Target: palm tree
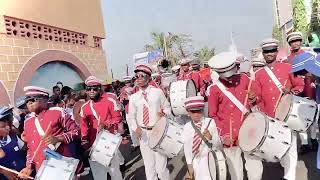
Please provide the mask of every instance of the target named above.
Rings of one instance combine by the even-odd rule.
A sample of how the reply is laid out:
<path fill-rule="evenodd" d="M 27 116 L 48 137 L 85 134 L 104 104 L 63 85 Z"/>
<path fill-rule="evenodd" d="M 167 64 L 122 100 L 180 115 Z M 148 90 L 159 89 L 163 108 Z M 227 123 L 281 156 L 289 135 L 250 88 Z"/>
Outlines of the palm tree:
<path fill-rule="evenodd" d="M 304 0 L 294 0 L 293 3 L 293 13 L 294 31 L 298 31 L 303 33 L 304 35 L 307 31 L 308 25 L 307 23 L 306 10 L 304 2 Z"/>
<path fill-rule="evenodd" d="M 201 61 L 201 62 L 206 63 L 211 57 L 215 55 L 215 50 L 214 48 L 210 49 L 208 47 L 204 47 L 196 51 L 193 55 Z"/>

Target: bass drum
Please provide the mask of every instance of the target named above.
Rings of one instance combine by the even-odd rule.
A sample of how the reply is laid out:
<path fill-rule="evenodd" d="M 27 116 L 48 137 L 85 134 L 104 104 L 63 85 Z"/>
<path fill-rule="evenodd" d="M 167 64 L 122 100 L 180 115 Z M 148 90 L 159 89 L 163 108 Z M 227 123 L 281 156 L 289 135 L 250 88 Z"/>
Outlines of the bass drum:
<path fill-rule="evenodd" d="M 223 151 L 219 150 L 216 149 L 209 152 L 208 153 L 208 162 L 209 172 L 212 180 L 229 180 L 230 178 L 228 170 L 228 167 L 225 153 Z"/>
<path fill-rule="evenodd" d="M 194 80 L 188 80 L 184 81 L 179 81 L 173 82 L 170 84 L 169 91 L 170 102 L 173 114 L 176 116 L 179 115 L 187 115 L 187 112 L 184 105 L 185 101 L 188 97 L 192 97 L 197 95 L 197 92 L 195 84 L 193 81 Z"/>

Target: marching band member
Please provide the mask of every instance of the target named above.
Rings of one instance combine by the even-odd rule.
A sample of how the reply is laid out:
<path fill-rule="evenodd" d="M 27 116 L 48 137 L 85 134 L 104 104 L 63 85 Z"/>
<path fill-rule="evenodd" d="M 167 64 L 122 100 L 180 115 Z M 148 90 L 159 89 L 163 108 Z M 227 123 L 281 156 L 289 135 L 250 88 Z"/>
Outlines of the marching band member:
<path fill-rule="evenodd" d="M 121 122 L 121 116 L 120 111 L 115 109 L 117 105 L 113 101 L 113 97 L 109 94 L 103 93 L 102 88 L 102 84 L 100 80 L 93 76 L 89 76 L 85 82 L 87 95 L 89 96 L 90 100 L 83 105 L 80 112 L 81 118 L 80 122 L 81 134 L 81 144 L 84 149 L 88 152 L 93 144 L 96 138 L 97 133 L 102 129 L 107 129 L 111 133 L 117 133 L 119 130 L 119 124 L 123 122 Z M 118 150 L 111 162 L 110 166 L 106 168 L 106 167 L 96 162 L 89 160 L 94 179 L 107 179 L 107 173 L 109 173 L 112 180 L 122 180 L 122 175 L 120 169 L 121 158 L 120 151 Z"/>
<path fill-rule="evenodd" d="M 217 127 L 220 131 L 220 136 L 225 147 L 224 150 L 227 157 L 227 161 L 232 180 L 243 180 L 243 165 L 241 156 L 242 152 L 237 142 L 239 130 L 243 120 L 241 118 L 247 111 L 244 103 L 250 81 L 247 75 L 243 73 L 237 75 L 236 56 L 233 52 L 224 52 L 212 57 L 208 63 L 211 68 L 219 74 L 219 79 L 213 81 L 212 85 L 208 87 L 207 93 L 208 101 L 208 113 L 209 117 L 215 120 Z M 261 161 L 250 155 L 244 154 L 246 160 L 245 164 L 249 180 L 261 180 L 263 168 Z M 256 97 L 249 93 L 249 99 L 252 100 Z"/>
<path fill-rule="evenodd" d="M 26 161 L 25 152 L 25 144 L 16 134 L 12 132 L 12 125 L 13 115 L 12 108 L 6 107 L 7 106 L 4 106 L 0 107 L 0 165 L 1 165 L 7 168 L 17 171 L 21 171 L 25 166 Z M 8 179 L 9 180 L 18 179 L 17 175 L 7 171 L 0 169 L 0 179 L 6 180 Z"/>
<path fill-rule="evenodd" d="M 179 77 L 178 75 L 177 80 L 193 80 L 196 86 L 197 92 L 202 92 L 201 96 L 202 95 L 204 95 L 204 91 L 201 91 L 203 86 L 204 85 L 199 73 L 200 72 L 195 71 L 191 71 L 190 68 L 190 63 L 194 60 L 187 58 L 185 58 L 180 61 L 180 68 Z"/>
<path fill-rule="evenodd" d="M 166 115 L 170 115 L 171 113 L 170 105 L 161 89 L 153 87 L 149 83 L 151 77 L 152 71 L 148 66 L 144 65 L 138 65 L 135 70 L 136 84 L 139 88 L 139 91 L 132 95 L 131 96 L 129 102 L 129 109 L 128 120 L 131 127 L 140 141 L 140 148 L 144 163 L 146 176 L 147 180 L 157 180 L 158 178 L 162 180 L 169 180 L 169 171 L 166 166 L 167 166 L 167 157 L 159 153 L 152 150 L 148 145 L 148 136 L 156 122 L 162 117 Z"/>
<path fill-rule="evenodd" d="M 28 147 L 26 167 L 21 170 L 21 178 L 25 178 L 31 174 L 34 167 L 37 171 L 39 169 L 45 157 L 43 150 L 48 147 L 52 150 L 55 150 L 62 155 L 69 157 L 73 156 L 68 145 L 79 137 L 79 130 L 77 126 L 70 116 L 66 114 L 61 108 L 54 108 L 48 109 L 48 105 L 47 102 L 49 98 L 49 91 L 41 87 L 31 86 L 24 87 L 25 95 L 30 99 L 27 101 L 32 103 L 31 108 L 33 109 L 29 109 L 30 112 L 34 112 L 34 115 L 29 118 L 25 121 L 24 132 L 24 139 Z"/>
<path fill-rule="evenodd" d="M 173 74 L 177 74 L 175 75 L 179 76 L 180 65 L 176 65 L 175 67 L 174 65 L 171 69 Z"/>
<path fill-rule="evenodd" d="M 286 62 L 292 64 L 293 60 L 295 56 L 300 54 L 304 52 L 301 48 L 302 43 L 303 39 L 303 36 L 301 32 L 291 32 L 287 37 L 287 41 L 291 49 L 291 53 L 290 54 L 287 58 Z"/>
<path fill-rule="evenodd" d="M 278 41 L 273 39 L 267 39 L 262 42 L 261 47 L 263 51 L 263 55 L 266 62 L 266 66 L 258 70 L 255 74 L 255 80 L 253 84 L 253 90 L 257 97 L 256 102 L 260 110 L 266 114 L 271 117 L 275 117 L 275 110 L 278 102 L 281 97 L 282 93 L 291 93 L 297 95 L 303 91 L 304 85 L 303 79 L 296 77 L 292 74 L 290 74 L 291 68 L 291 64 L 278 62 L 277 63 L 276 59 L 278 51 Z M 292 144 L 286 155 L 282 158 L 280 162 L 284 169 L 284 179 L 291 180 L 295 180 L 297 161 L 297 145 L 296 134 L 297 133 L 293 132 Z"/>
<path fill-rule="evenodd" d="M 185 179 L 192 179 L 193 175 L 195 178 L 195 180 L 211 180 L 210 172 L 208 165 L 208 153 L 211 149 L 203 142 L 199 134 L 195 130 L 192 124 L 202 132 L 202 134 L 213 147 L 217 148 L 221 148 L 221 143 L 217 128 L 214 121 L 210 118 L 205 118 L 203 114 L 204 110 L 204 97 L 200 96 L 191 97 L 187 98 L 185 103 L 185 107 L 188 112 L 188 114 L 191 118 L 192 122 L 188 122 L 184 127 L 183 135 L 184 141 L 184 152 L 186 160 L 188 166 L 188 170 Z"/>
<path fill-rule="evenodd" d="M 129 131 L 131 138 L 132 143 L 132 147 L 131 151 L 135 151 L 138 147 L 139 145 L 139 141 L 136 136 L 134 132 L 131 128 L 130 122 L 128 119 L 128 113 L 129 103 L 129 99 L 133 92 L 133 88 L 131 86 L 131 81 L 132 77 L 130 76 L 126 76 L 123 78 L 125 82 L 125 86 L 121 89 L 120 100 L 123 104 L 125 108 L 126 119 L 128 124 Z"/>

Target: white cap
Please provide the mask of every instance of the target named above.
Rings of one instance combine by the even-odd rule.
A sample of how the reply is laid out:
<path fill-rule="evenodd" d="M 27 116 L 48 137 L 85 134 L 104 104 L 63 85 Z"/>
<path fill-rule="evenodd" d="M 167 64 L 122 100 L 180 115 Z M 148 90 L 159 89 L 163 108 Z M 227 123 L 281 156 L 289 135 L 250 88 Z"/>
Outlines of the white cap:
<path fill-rule="evenodd" d="M 172 69 L 174 71 L 176 71 L 180 69 L 180 65 L 175 65 L 177 66 L 173 66 Z"/>
<path fill-rule="evenodd" d="M 300 32 L 294 32 L 290 33 L 287 37 L 287 42 L 290 43 L 291 41 L 300 40 L 302 41 L 303 37 L 303 34 Z"/>
<path fill-rule="evenodd" d="M 208 61 L 208 65 L 212 68 L 217 72 L 225 72 L 230 70 L 234 68 L 235 66 L 236 59 L 238 55 L 232 52 L 223 52 L 214 56 Z"/>
<path fill-rule="evenodd" d="M 187 64 L 193 61 L 191 58 L 184 58 L 182 59 L 181 59 L 179 64 L 182 65 Z"/>

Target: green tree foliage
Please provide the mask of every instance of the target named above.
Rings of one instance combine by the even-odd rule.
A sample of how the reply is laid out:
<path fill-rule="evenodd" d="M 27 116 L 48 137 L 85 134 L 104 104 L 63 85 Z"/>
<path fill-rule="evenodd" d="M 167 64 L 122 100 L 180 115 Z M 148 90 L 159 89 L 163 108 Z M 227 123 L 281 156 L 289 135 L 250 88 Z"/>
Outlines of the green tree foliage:
<path fill-rule="evenodd" d="M 208 47 L 204 47 L 198 50 L 194 53 L 194 56 L 202 62 L 207 62 L 211 57 L 215 55 L 215 50 L 214 48 L 210 49 Z"/>
<path fill-rule="evenodd" d="M 306 10 L 304 2 L 304 0 L 293 0 L 293 17 L 294 27 L 294 31 L 298 31 L 303 33 L 305 34 L 307 32 L 308 28 L 307 20 L 306 15 Z"/>
<path fill-rule="evenodd" d="M 312 12 L 310 26 L 310 32 L 318 32 L 319 34 L 320 30 L 320 19 L 319 15 L 320 11 L 320 0 L 312 0 Z"/>
<path fill-rule="evenodd" d="M 282 43 L 283 41 L 283 35 L 280 28 L 279 28 L 275 25 L 273 28 L 272 34 L 273 38 L 278 40 L 278 41 Z"/>

